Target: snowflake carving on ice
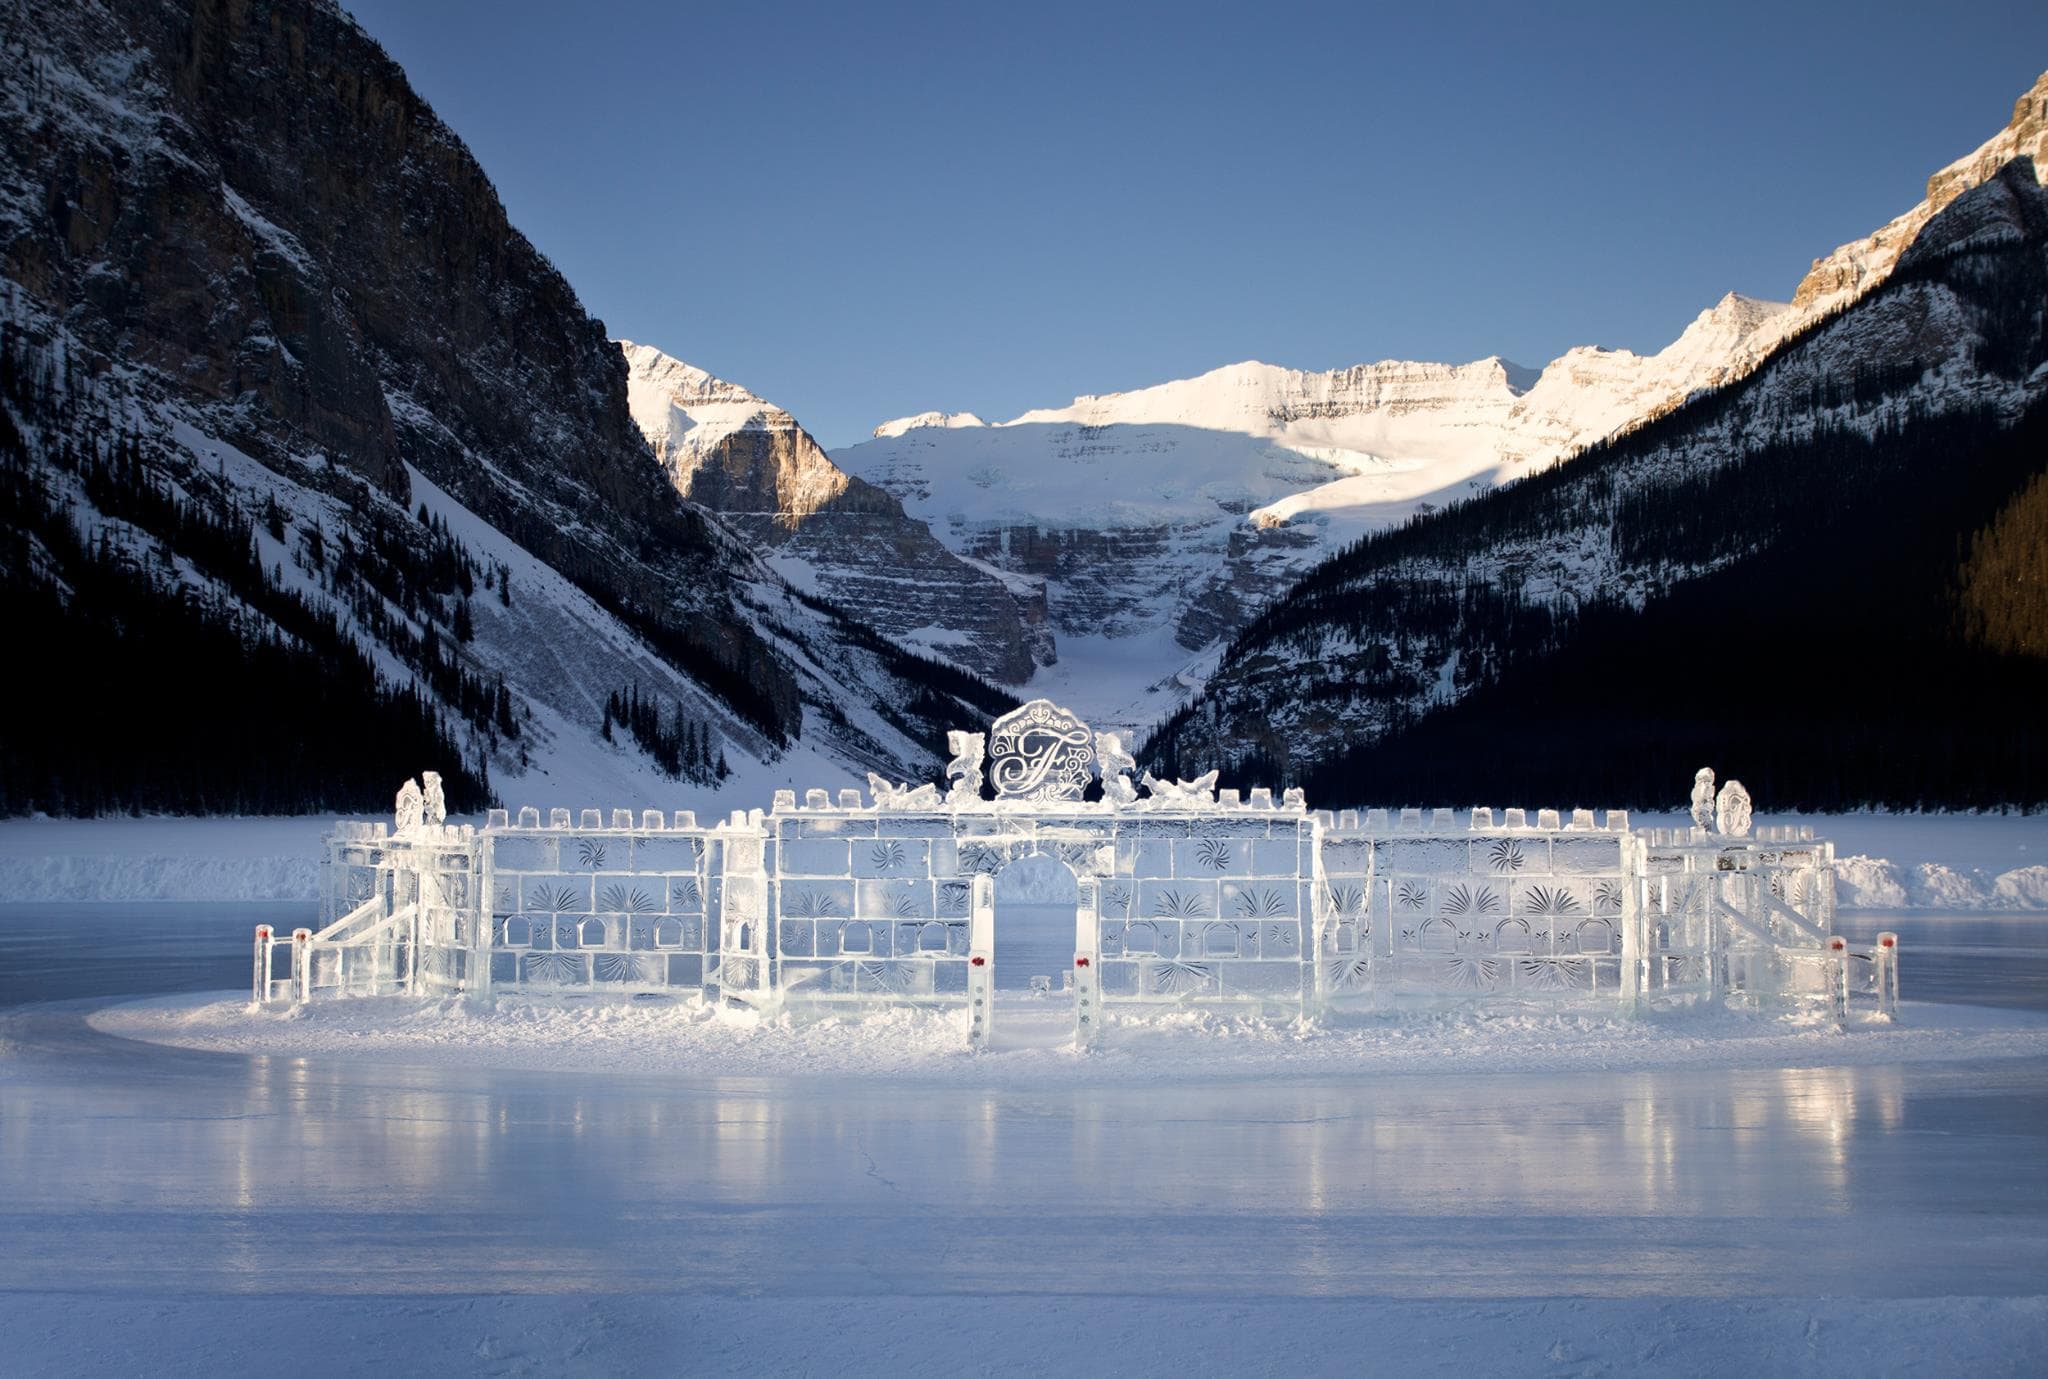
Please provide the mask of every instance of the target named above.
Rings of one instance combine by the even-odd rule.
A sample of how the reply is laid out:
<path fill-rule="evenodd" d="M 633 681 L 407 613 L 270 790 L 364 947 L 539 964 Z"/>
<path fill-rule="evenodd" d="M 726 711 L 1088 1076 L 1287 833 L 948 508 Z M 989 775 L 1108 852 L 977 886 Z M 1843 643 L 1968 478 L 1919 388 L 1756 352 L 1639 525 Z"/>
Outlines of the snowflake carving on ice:
<path fill-rule="evenodd" d="M 995 721 L 989 735 L 990 780 L 999 798 L 1017 800 L 1079 800 L 1089 779 L 1089 767 L 1094 755 L 1089 727 L 1071 713 L 1044 699 L 1035 699 Z"/>

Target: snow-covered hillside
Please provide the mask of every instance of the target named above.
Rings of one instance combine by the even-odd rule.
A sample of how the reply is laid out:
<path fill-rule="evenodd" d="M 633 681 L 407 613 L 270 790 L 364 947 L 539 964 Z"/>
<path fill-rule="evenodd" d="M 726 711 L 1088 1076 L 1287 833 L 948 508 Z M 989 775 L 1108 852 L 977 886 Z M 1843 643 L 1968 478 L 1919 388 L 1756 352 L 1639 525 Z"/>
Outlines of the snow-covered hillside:
<path fill-rule="evenodd" d="M 1198 703 L 1174 716 L 1139 753 L 1156 771 L 1244 770 L 1246 783 L 1306 785 L 1315 796 L 1379 801 L 1427 787 L 1453 794 L 1544 784 L 1639 802 L 1701 761 L 1740 760 L 1745 779 L 1769 770 L 1776 798 L 1826 808 L 1863 801 L 1989 803 L 2040 799 L 2038 704 L 2047 687 L 2037 645 L 1996 630 L 2039 617 L 2039 583 L 2024 578 L 2048 417 L 2048 191 L 2019 159 L 1933 217 L 1884 282 L 1795 338 L 1744 378 L 1527 482 L 1377 537 L 1317 569 L 1234 638 Z"/>

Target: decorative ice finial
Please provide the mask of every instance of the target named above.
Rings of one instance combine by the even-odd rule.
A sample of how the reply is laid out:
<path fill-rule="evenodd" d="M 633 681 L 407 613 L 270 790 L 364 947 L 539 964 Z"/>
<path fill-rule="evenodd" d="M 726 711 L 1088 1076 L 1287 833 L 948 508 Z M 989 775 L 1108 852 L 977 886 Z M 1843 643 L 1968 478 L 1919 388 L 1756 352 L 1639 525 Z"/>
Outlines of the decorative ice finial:
<path fill-rule="evenodd" d="M 890 782 L 871 771 L 867 776 L 875 807 L 884 810 L 902 810 L 928 808 L 935 808 L 941 803 L 938 788 L 935 784 L 927 783 L 912 787 Z"/>
<path fill-rule="evenodd" d="M 1088 726 L 1071 713 L 1044 699 L 1036 699 L 995 720 L 989 736 L 990 779 L 1000 800 L 1079 800 L 1086 786 L 1093 754 Z"/>
<path fill-rule="evenodd" d="M 417 829 L 423 821 L 424 797 L 417 781 L 409 778 L 398 791 L 395 804 L 394 831 L 401 834 Z"/>
<path fill-rule="evenodd" d="M 979 732 L 954 730 L 948 732 L 948 744 L 953 756 L 947 767 L 948 789 L 945 802 L 955 804 L 979 800 L 983 782 L 983 764 L 985 756 L 985 737 Z"/>
<path fill-rule="evenodd" d="M 1137 786 L 1130 780 L 1130 774 L 1136 767 L 1135 758 L 1123 747 L 1119 733 L 1104 732 L 1095 734 L 1095 750 L 1105 799 L 1119 806 L 1132 804 L 1138 797 Z"/>
<path fill-rule="evenodd" d="M 441 777 L 438 772 L 424 771 L 420 778 L 424 785 L 423 798 L 423 821 L 430 826 L 439 826 L 445 824 L 447 813 Z"/>
<path fill-rule="evenodd" d="M 1695 826 L 1704 830 L 1710 830 L 1714 827 L 1715 809 L 1715 774 L 1712 768 L 1703 767 L 1696 774 L 1691 796 L 1691 814 Z"/>
<path fill-rule="evenodd" d="M 1717 829 L 1724 836 L 1735 838 L 1746 837 L 1750 831 L 1752 819 L 1752 801 L 1746 789 L 1738 780 L 1730 779 L 1721 789 L 1715 806 Z"/>
<path fill-rule="evenodd" d="M 1195 808 L 1213 804 L 1219 771 L 1213 770 L 1193 780 L 1162 781 L 1148 771 L 1143 775 L 1142 782 L 1148 790 L 1151 801 L 1164 808 Z"/>

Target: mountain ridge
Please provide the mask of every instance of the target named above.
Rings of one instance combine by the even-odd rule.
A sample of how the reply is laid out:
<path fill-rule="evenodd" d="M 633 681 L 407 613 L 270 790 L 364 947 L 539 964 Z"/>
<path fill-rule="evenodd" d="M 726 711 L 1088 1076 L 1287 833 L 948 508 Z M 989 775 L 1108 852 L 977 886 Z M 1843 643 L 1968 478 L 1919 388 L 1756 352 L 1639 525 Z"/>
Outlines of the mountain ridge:
<path fill-rule="evenodd" d="M 1471 790 L 1484 769 L 1517 789 L 1617 791 L 1624 803 L 1653 804 L 1657 780 L 1679 784 L 1696 759 L 1714 759 L 1798 807 L 2039 801 L 2048 745 L 2025 707 L 2048 693 L 2048 653 L 1988 643 L 1957 601 L 1963 588 L 1996 602 L 2000 627 L 2032 626 L 2048 616 L 2040 587 L 1996 590 L 1972 573 L 1983 549 L 2026 541 L 2021 495 L 2038 485 L 2048 408 L 2048 197 L 2033 161 L 2022 155 L 1933 215 L 1879 286 L 1818 316 L 1754 371 L 1523 482 L 1372 536 L 1319 566 L 1236 635 L 1199 698 L 1164 723 L 1139 753 L 1157 771 L 1220 768 L 1251 784 L 1310 784 L 1335 803 L 1392 802 L 1382 791 Z"/>

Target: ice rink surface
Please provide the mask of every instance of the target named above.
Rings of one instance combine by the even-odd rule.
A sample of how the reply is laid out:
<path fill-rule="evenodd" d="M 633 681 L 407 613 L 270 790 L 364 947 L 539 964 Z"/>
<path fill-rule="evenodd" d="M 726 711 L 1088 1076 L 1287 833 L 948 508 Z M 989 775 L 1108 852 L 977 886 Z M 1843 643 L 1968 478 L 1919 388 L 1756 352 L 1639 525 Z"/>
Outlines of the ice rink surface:
<path fill-rule="evenodd" d="M 0 1033 L 0 1367 L 8 1374 L 441 1371 L 500 1375 L 609 1372 L 1241 1374 L 2026 1374 L 2048 1344 L 2048 1061 L 2034 1055 L 1788 1067 L 1634 1067 L 1489 1074 L 1464 1056 L 1427 1069 L 1283 1079 L 1197 1073 L 1025 1082 L 568 1071 L 164 1048 L 95 1029 L 110 1002 L 86 983 L 125 963 L 129 990 L 162 963 L 123 951 L 191 949 L 159 906 L 141 915 L 103 914 L 97 963 L 64 960 L 76 948 L 36 913 L 0 913 L 0 968 L 16 980 Z M 2039 952 L 2031 920 L 1966 944 Z M 68 1001 L 22 1003 L 19 980 L 31 964 Z M 2014 1006 L 2048 1005 L 2024 964 L 2004 984 Z M 226 985 L 193 967 L 175 985 Z"/>

